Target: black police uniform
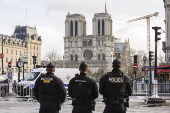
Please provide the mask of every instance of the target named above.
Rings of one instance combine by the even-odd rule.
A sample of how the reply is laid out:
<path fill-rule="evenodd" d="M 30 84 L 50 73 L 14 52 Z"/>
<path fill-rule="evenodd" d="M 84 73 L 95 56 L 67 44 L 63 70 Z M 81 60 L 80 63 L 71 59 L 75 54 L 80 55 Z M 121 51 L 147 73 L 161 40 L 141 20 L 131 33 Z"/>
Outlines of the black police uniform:
<path fill-rule="evenodd" d="M 104 110 L 104 113 L 126 113 L 126 108 L 124 99 L 131 95 L 132 93 L 131 81 L 129 77 L 130 76 L 124 75 L 123 76 L 123 72 L 119 69 L 113 69 L 112 71 L 102 76 L 99 82 L 99 91 L 101 95 L 103 95 L 106 106 Z M 115 63 L 114 61 L 113 63 Z"/>
<path fill-rule="evenodd" d="M 39 113 L 59 113 L 59 111 L 61 108 L 61 104 L 64 103 L 64 102 L 66 98 L 66 91 L 64 87 L 63 81 L 59 78 L 54 75 L 54 73 L 48 72 L 45 74 L 40 76 L 36 81 L 34 89 L 34 93 L 36 98 L 40 104 L 40 108 Z M 51 63 L 47 65 L 47 68 L 54 68 L 54 65 Z"/>
<path fill-rule="evenodd" d="M 72 101 L 73 109 L 72 113 L 92 113 L 92 110 L 95 110 L 95 101 L 94 101 L 98 96 L 98 88 L 94 80 L 93 80 L 87 76 L 86 77 L 86 73 L 82 73 L 81 71 L 80 75 L 75 76 L 75 77 L 70 80 L 68 90 L 69 96 L 73 99 Z M 80 64 L 80 69 L 82 65 L 83 66 L 87 67 L 87 66 L 84 62 Z"/>

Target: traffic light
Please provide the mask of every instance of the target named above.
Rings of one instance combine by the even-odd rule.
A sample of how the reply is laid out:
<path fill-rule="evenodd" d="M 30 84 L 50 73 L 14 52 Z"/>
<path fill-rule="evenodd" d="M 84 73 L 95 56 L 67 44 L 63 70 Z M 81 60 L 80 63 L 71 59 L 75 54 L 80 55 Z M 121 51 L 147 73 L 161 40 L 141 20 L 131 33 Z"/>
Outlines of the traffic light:
<path fill-rule="evenodd" d="M 157 31 L 161 29 L 161 27 L 153 27 L 151 28 L 155 30 L 155 42 L 156 42 L 162 38 L 158 38 L 158 36 L 162 33 Z"/>
<path fill-rule="evenodd" d="M 38 60 L 36 58 L 38 57 L 36 56 L 32 56 L 33 60 L 33 64 L 36 64 L 36 60 Z"/>
<path fill-rule="evenodd" d="M 154 56 L 153 53 L 155 52 L 149 51 L 149 61 L 150 61 L 154 60 Z"/>
<path fill-rule="evenodd" d="M 134 64 L 137 64 L 137 55 L 134 55 Z"/>

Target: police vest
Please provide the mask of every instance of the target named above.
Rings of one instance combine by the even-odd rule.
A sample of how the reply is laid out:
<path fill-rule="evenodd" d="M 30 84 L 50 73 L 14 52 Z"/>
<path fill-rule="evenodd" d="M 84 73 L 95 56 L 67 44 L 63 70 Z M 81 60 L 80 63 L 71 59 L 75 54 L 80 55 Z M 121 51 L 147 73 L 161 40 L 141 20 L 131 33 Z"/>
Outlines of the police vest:
<path fill-rule="evenodd" d="M 90 87 L 89 78 L 85 76 L 83 76 L 83 77 L 79 75 L 80 76 L 75 77 L 74 82 L 72 93 L 73 98 L 80 99 L 90 99 L 91 91 Z"/>
<path fill-rule="evenodd" d="M 105 94 L 106 92 L 106 97 L 109 99 L 114 99 L 118 97 L 124 97 L 126 92 L 125 86 L 124 83 L 124 77 L 123 72 L 120 71 L 119 73 L 114 73 L 112 72 L 108 73 L 107 82 L 106 80 L 106 85 L 105 90 L 106 90 Z"/>
<path fill-rule="evenodd" d="M 57 97 L 57 89 L 56 91 L 57 87 L 56 85 L 55 87 L 55 81 L 56 83 L 55 79 L 56 78 L 52 76 L 48 77 L 50 76 L 47 77 L 46 75 L 42 75 L 40 78 L 40 83 L 39 90 L 40 98 L 44 99 L 48 98 L 49 100 L 49 98 L 56 99 Z"/>

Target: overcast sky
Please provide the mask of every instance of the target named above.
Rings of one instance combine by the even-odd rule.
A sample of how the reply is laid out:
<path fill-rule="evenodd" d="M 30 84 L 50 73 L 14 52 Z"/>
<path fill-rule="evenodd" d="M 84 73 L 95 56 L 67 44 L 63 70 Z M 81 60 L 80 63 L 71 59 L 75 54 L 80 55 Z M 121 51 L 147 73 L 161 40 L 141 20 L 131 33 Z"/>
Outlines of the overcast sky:
<path fill-rule="evenodd" d="M 64 50 L 64 42 L 63 38 L 65 35 L 65 19 L 68 12 L 71 14 L 77 13 L 85 16 L 87 24 L 86 29 L 87 27 L 87 35 L 92 35 L 92 20 L 95 13 L 100 13 L 105 11 L 105 0 L 0 0 L 0 34 L 9 35 L 13 34 L 16 25 L 24 26 L 27 25 L 32 27 L 36 26 L 38 33 L 38 35 L 42 37 L 42 56 L 47 51 L 51 49 L 56 50 L 63 56 Z M 156 17 L 151 17 L 150 21 L 151 41 L 151 50 L 155 51 L 154 46 L 154 32 L 151 27 L 158 26 L 165 30 L 165 26 L 164 21 L 165 17 L 165 13 L 163 0 L 106 0 L 107 11 L 111 15 L 113 22 L 113 36 L 120 38 L 123 43 L 128 37 L 132 48 L 139 50 L 147 51 L 147 24 L 146 19 L 136 21 L 129 23 L 126 21 L 133 19 L 155 13 L 155 12 L 159 12 L 159 15 Z M 159 41 L 158 46 L 159 47 L 158 54 L 162 54 L 161 50 L 162 46 L 162 43 L 165 39 L 165 33 L 161 37 L 161 41 Z M 26 8 L 27 10 L 27 17 L 26 14 Z"/>

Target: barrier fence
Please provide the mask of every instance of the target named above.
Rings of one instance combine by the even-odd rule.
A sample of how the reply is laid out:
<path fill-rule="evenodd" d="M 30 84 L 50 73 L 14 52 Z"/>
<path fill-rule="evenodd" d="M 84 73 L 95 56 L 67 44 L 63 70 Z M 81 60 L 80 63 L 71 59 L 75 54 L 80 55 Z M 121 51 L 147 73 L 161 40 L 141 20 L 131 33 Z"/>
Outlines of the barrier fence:
<path fill-rule="evenodd" d="M 9 92 L 9 87 L 8 83 L 0 83 L 0 97 L 2 97 L 6 96 Z"/>
<path fill-rule="evenodd" d="M 138 96 L 140 98 L 142 97 L 143 99 L 152 98 L 161 98 L 165 100 L 169 100 L 170 98 L 170 83 L 168 82 L 164 83 L 153 84 L 141 83 L 133 83 L 133 92 L 132 96 Z M 157 93 L 154 92 L 156 91 Z"/>
<path fill-rule="evenodd" d="M 148 84 L 140 82 L 136 83 L 134 81 L 133 86 L 133 93 L 131 97 L 133 98 L 134 97 L 139 97 L 137 98 L 142 99 L 153 98 L 151 97 L 157 98 L 161 98 L 165 100 L 169 100 L 170 98 L 170 83 L 168 82 L 165 83 L 151 84 L 151 86 Z M 13 84 L 13 86 L 12 91 L 17 94 L 18 98 L 19 97 L 29 98 L 27 99 L 30 100 L 34 98 L 34 89 L 33 91 L 34 85 L 30 83 L 26 83 L 28 84 Z M 9 85 L 7 84 L 0 84 L 0 95 L 3 96 L 4 96 L 9 93 Z M 152 92 L 154 92 L 154 87 L 157 86 L 158 94 L 154 97 L 154 95 L 156 95 Z"/>

